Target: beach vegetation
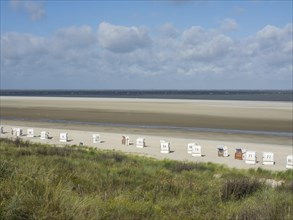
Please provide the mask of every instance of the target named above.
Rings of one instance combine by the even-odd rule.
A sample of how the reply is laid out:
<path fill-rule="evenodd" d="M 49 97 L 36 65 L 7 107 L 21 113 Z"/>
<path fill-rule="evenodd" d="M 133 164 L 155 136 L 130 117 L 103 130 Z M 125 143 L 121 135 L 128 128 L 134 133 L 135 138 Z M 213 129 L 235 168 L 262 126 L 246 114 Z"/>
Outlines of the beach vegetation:
<path fill-rule="evenodd" d="M 86 147 L 72 146 L 60 147 L 24 141 L 20 139 L 0 139 L 0 219 L 289 219 L 293 219 L 293 179 L 292 170 L 277 172 L 261 169 L 244 170 L 240 169 L 232 169 L 225 166 L 212 163 L 196 163 L 165 160 L 158 160 L 141 156 L 114 151 L 100 150 Z M 267 180 L 279 181 L 281 184 L 274 186 L 266 184 Z"/>

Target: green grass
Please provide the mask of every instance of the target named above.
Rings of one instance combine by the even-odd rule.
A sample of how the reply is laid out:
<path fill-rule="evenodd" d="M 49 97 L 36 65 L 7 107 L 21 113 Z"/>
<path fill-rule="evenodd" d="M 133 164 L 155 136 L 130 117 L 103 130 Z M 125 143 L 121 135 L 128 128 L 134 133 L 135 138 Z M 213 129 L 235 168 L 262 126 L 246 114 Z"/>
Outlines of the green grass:
<path fill-rule="evenodd" d="M 222 165 L 180 162 L 167 160 L 161 161 L 144 157 L 129 155 L 114 151 L 91 150 L 74 146 L 63 148 L 30 143 L 17 140 L 0 139 L 0 219 L 141 219 L 293 219 L 293 171 L 273 172 L 261 169 L 253 170 L 246 170 L 230 169 Z M 270 179 L 283 180 L 284 184 L 276 188 L 272 188 L 264 184 L 263 179 Z"/>

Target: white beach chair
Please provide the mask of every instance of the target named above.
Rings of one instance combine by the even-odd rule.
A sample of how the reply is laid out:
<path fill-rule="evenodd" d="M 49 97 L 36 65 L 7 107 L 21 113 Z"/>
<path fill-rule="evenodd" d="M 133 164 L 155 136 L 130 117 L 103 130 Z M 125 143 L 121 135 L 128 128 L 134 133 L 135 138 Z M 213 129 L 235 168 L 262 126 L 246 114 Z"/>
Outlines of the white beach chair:
<path fill-rule="evenodd" d="M 137 138 L 136 141 L 136 147 L 139 148 L 144 148 L 145 146 L 145 139 L 140 137 L 141 138 Z"/>
<path fill-rule="evenodd" d="M 263 152 L 262 160 L 263 160 L 262 164 L 265 165 L 273 165 L 275 164 L 274 157 L 274 153 L 270 152 Z"/>
<path fill-rule="evenodd" d="M 286 168 L 289 169 L 293 169 L 293 155 L 288 155 L 286 159 Z"/>
<path fill-rule="evenodd" d="M 245 157 L 245 163 L 248 164 L 254 164 L 252 165 L 256 164 L 257 160 L 256 152 L 254 151 L 247 151 Z"/>
<path fill-rule="evenodd" d="M 60 142 L 67 142 L 68 140 L 68 133 L 60 133 Z"/>
<path fill-rule="evenodd" d="M 27 130 L 27 137 L 33 138 L 34 136 L 34 129 L 30 129 L 32 128 L 28 129 Z"/>
<path fill-rule="evenodd" d="M 160 152 L 164 154 L 169 154 L 170 152 L 170 143 L 165 141 L 160 141 L 161 152 L 160 150 Z"/>
<path fill-rule="evenodd" d="M 200 145 L 195 144 L 192 148 L 192 156 L 195 157 L 201 157 L 202 156 L 201 147 Z"/>
<path fill-rule="evenodd" d="M 94 134 L 92 135 L 93 143 L 101 143 L 101 139 L 99 134 Z"/>
<path fill-rule="evenodd" d="M 44 140 L 49 138 L 49 132 L 45 131 L 41 131 L 40 138 L 40 139 Z"/>
<path fill-rule="evenodd" d="M 187 148 L 187 152 L 188 154 L 192 154 L 192 149 L 194 145 L 197 145 L 194 143 L 188 143 Z"/>
<path fill-rule="evenodd" d="M 19 137 L 23 135 L 23 130 L 20 128 L 15 128 L 14 133 L 15 136 Z"/>

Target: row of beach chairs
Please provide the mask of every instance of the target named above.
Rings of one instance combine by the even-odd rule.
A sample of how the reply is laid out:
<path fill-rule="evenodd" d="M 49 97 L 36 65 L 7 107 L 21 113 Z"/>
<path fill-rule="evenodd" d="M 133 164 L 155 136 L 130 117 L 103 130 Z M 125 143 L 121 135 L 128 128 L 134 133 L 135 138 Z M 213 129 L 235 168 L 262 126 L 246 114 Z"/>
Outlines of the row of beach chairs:
<path fill-rule="evenodd" d="M 235 150 L 234 158 L 237 160 L 244 160 L 246 164 L 257 164 L 257 151 L 248 151 L 244 148 L 236 148 Z M 48 131 L 41 131 L 40 136 L 35 136 L 34 129 L 31 128 L 27 129 L 26 135 L 23 134 L 23 130 L 20 128 L 11 128 L 11 135 L 18 137 L 25 136 L 31 138 L 38 137 L 43 140 L 51 139 Z M 200 157 L 204 156 L 202 153 L 202 148 L 200 144 L 194 143 L 187 143 L 187 153 L 194 157 Z M 262 165 L 274 165 L 275 163 L 274 156 L 274 152 L 262 152 Z M 171 153 L 171 143 L 164 140 L 160 140 L 160 152 L 163 154 L 167 154 Z M 230 155 L 228 149 L 228 147 L 224 145 L 217 146 L 218 152 L 218 157 L 229 157 Z M 136 148 L 142 148 L 146 147 L 145 138 L 141 137 L 136 139 Z M 286 159 L 286 168 L 293 169 L 293 155 L 288 155 Z M 64 132 L 59 134 L 59 142 L 69 142 L 68 133 Z M 121 142 L 122 145 L 132 145 L 129 136 L 123 134 Z M 102 143 L 101 136 L 98 134 L 92 134 L 92 140 L 94 144 L 98 143 Z M 3 135 L 4 131 L 4 127 L 0 126 L 0 131 Z M 82 141 L 79 145 L 83 145 Z"/>
<path fill-rule="evenodd" d="M 236 148 L 235 150 L 234 158 L 238 160 L 244 160 L 246 164 L 253 164 L 253 165 L 257 163 L 257 152 L 255 151 L 247 151 L 246 149 L 242 148 Z M 201 145 L 199 145 L 195 143 L 189 143 L 187 146 L 187 153 L 190 154 L 195 157 L 202 157 L 203 155 L 201 149 L 202 149 Z M 273 152 L 263 152 L 262 155 L 262 164 L 265 165 L 275 165 L 274 154 Z M 230 155 L 228 151 L 228 147 L 224 145 L 220 145 L 217 149 L 218 149 L 218 156 L 221 157 L 229 157 Z M 161 153 L 170 153 L 170 143 L 163 141 L 161 141 Z M 288 155 L 286 159 L 287 163 L 285 168 L 292 169 L 293 169 L 293 155 Z"/>

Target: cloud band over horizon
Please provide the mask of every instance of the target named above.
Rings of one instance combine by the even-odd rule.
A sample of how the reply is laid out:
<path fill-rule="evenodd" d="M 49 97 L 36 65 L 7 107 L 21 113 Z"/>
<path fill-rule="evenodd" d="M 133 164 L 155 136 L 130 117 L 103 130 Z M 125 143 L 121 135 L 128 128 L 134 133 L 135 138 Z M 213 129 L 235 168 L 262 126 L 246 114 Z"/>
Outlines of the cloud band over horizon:
<path fill-rule="evenodd" d="M 271 25 L 267 25 L 250 36 L 239 39 L 231 37 L 229 32 L 238 30 L 238 26 L 235 20 L 227 18 L 221 23 L 217 29 L 206 29 L 198 24 L 182 30 L 171 23 L 167 23 L 154 30 L 147 27 L 115 25 L 108 22 L 100 22 L 95 29 L 88 25 L 66 27 L 57 30 L 49 36 L 45 36 L 16 32 L 6 32 L 1 35 L 1 88 L 6 89 L 26 88 L 37 89 L 41 88 L 52 89 L 62 88 L 71 89 L 75 88 L 80 89 L 129 89 L 228 89 L 292 89 L 292 23 L 279 27 Z"/>

